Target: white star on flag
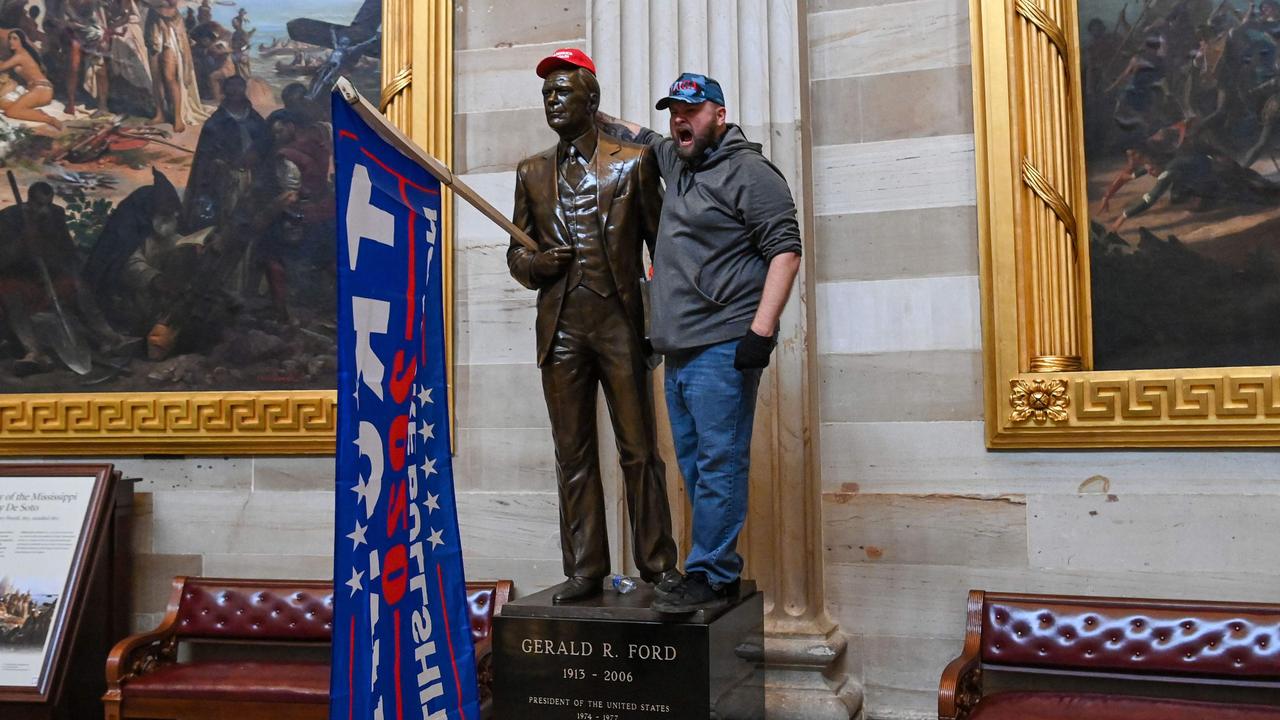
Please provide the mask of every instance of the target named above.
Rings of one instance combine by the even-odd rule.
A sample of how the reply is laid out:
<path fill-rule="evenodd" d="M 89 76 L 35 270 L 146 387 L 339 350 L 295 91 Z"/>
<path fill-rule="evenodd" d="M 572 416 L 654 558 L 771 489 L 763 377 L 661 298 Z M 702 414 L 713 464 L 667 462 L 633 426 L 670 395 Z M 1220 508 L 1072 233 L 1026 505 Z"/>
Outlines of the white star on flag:
<path fill-rule="evenodd" d="M 427 495 L 426 505 L 429 514 L 435 510 L 441 509 L 438 503 L 439 495 L 428 492 Z"/>
<path fill-rule="evenodd" d="M 356 503 L 358 504 L 361 499 L 367 503 L 367 498 L 368 486 L 363 477 L 358 477 L 357 484 L 350 489 L 356 493 L 359 499 Z"/>
<path fill-rule="evenodd" d="M 352 395 L 354 399 L 357 411 L 359 409 L 359 392 L 361 381 L 358 377 Z"/>
<path fill-rule="evenodd" d="M 367 544 L 366 538 L 365 536 L 367 528 L 363 526 L 357 521 L 355 531 L 345 536 L 348 538 L 353 540 L 353 550 L 362 544 Z"/>
<path fill-rule="evenodd" d="M 423 387 L 417 395 L 420 404 L 433 404 L 433 400 L 431 396 L 432 392 L 432 388 L 427 387 Z"/>
<path fill-rule="evenodd" d="M 429 439 L 434 439 L 434 426 L 435 425 L 423 422 L 419 428 L 418 433 L 422 438 L 424 442 Z"/>
<path fill-rule="evenodd" d="M 445 544 L 442 538 L 442 530 L 432 528 L 434 529 L 427 539 L 431 543 L 433 552 L 437 546 Z"/>
<path fill-rule="evenodd" d="M 352 573 L 352 577 L 345 584 L 351 588 L 351 597 L 358 591 L 362 591 L 361 579 L 363 575 L 363 572 L 358 571 L 353 568 Z"/>
<path fill-rule="evenodd" d="M 425 458 L 422 469 L 426 474 L 427 479 L 433 474 L 439 474 L 435 467 L 436 460 Z"/>

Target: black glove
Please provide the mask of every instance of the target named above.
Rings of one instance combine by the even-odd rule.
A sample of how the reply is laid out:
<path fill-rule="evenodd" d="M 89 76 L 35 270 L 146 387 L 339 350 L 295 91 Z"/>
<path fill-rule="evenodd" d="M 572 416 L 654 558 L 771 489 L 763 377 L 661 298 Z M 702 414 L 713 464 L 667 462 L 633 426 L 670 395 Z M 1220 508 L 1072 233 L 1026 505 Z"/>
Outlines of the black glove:
<path fill-rule="evenodd" d="M 776 343 L 774 337 L 767 337 L 759 335 L 749 329 L 740 341 L 737 348 L 733 367 L 740 370 L 764 368 L 768 366 L 771 353 Z"/>
<path fill-rule="evenodd" d="M 561 245 L 551 249 L 539 252 L 534 256 L 530 264 L 530 272 L 535 281 L 542 283 L 549 282 L 559 277 L 567 268 L 573 260 L 574 247 Z"/>

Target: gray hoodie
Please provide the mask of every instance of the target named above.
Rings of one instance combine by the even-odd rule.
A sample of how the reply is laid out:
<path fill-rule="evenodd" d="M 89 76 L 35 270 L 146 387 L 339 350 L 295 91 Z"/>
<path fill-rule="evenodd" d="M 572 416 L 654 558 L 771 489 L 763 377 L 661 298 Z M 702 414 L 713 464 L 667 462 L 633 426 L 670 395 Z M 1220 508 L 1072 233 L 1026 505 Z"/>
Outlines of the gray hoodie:
<path fill-rule="evenodd" d="M 674 142 L 646 129 L 638 139 L 653 147 L 666 188 L 655 250 L 649 337 L 657 353 L 670 354 L 740 338 L 747 332 L 759 305 L 769 262 L 780 253 L 801 253 L 801 241 L 794 202 L 782 173 L 761 154 L 761 145 L 749 142 L 739 127 L 731 124 L 718 146 L 693 165 L 678 157 Z"/>

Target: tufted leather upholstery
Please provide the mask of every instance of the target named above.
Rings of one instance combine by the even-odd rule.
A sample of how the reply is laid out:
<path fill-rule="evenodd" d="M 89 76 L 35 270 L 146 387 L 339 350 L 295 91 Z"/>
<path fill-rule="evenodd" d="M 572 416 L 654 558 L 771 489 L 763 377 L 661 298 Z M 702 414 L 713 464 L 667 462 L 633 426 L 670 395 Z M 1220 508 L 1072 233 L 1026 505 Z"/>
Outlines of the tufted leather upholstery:
<path fill-rule="evenodd" d="M 995 693 L 982 699 L 968 719 L 971 720 L 1130 720 L 1280 720 L 1280 708 L 1265 706 L 1081 693 L 1025 692 Z"/>
<path fill-rule="evenodd" d="M 103 699 L 107 718 L 191 717 L 290 720 L 327 717 L 330 665 L 304 660 L 175 662 L 174 651 L 181 641 L 229 641 L 265 646 L 279 642 L 329 644 L 332 636 L 333 587 L 329 581 L 177 577 L 164 623 L 152 632 L 135 634 L 115 645 L 107 662 L 108 691 Z M 481 684 L 482 709 L 488 706 L 491 696 L 491 634 L 494 615 L 509 598 L 513 587 L 510 580 L 467 583 L 467 605 Z"/>
<path fill-rule="evenodd" d="M 969 594 L 964 650 L 944 668 L 939 686 L 938 715 L 941 720 L 1076 720 L 1198 720 L 1203 719 L 1280 720 L 1280 706 L 1249 705 L 1221 692 L 1225 700 L 1209 702 L 1115 694 L 1052 691 L 1002 692 L 984 696 L 983 679 L 989 670 L 1100 679 L 1111 685 L 1139 680 L 1143 689 L 1130 692 L 1152 692 L 1153 682 L 1167 682 L 1186 687 L 1247 688 L 1269 699 L 1280 689 L 1280 604 L 1240 603 L 994 593 L 972 590 Z"/>
<path fill-rule="evenodd" d="M 334 592 L 329 587 L 319 588 L 313 583 L 292 583 L 276 581 L 203 578 L 189 578 L 183 587 L 176 627 L 179 637 L 198 639 L 273 640 L 331 642 Z"/>
<path fill-rule="evenodd" d="M 987 595 L 983 609 L 981 660 L 990 665 L 1038 666 L 1085 671 L 1110 671 L 1145 674 L 1280 678 L 1280 608 L 1234 608 L 1214 603 L 1154 604 L 1150 601 L 1092 600 L 1081 598 L 1079 603 Z"/>

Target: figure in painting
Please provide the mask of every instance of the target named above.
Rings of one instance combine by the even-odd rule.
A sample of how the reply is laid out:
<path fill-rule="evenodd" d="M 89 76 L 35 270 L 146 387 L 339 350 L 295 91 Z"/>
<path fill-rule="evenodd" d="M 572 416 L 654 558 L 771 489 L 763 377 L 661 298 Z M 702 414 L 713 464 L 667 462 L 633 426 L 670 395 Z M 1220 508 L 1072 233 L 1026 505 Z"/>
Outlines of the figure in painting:
<path fill-rule="evenodd" d="M 106 114 L 109 89 L 109 71 L 108 64 L 114 32 L 109 28 L 105 7 L 97 0 L 67 0 L 65 7 L 66 17 L 65 21 L 68 62 L 65 76 L 68 114 L 75 115 L 78 90 L 81 84 L 80 79 L 83 73 L 85 89 L 97 100 L 96 114 Z"/>
<path fill-rule="evenodd" d="M 40 109 L 53 100 L 53 85 L 45 74 L 39 53 L 21 30 L 10 30 L 5 37 L 10 54 L 9 59 L 0 63 L 0 73 L 7 75 L 0 78 L 0 110 L 5 116 L 18 120 L 27 120 L 41 122 L 60 130 L 63 123 Z M 10 75 L 18 80 L 17 84 L 11 80 Z"/>
<path fill-rule="evenodd" d="M 106 63 L 110 70 L 111 95 L 109 101 L 119 106 L 118 112 L 126 112 L 137 115 L 154 113 L 154 101 L 151 94 L 154 85 L 143 26 L 143 15 L 138 5 L 139 0 L 119 0 L 116 13 L 111 21 L 112 37 L 110 41 L 109 56 Z M 99 110 L 112 110 L 100 103 Z"/>
<path fill-rule="evenodd" d="M 152 121 L 156 124 L 166 122 L 166 113 L 172 117 L 172 124 L 176 132 L 184 131 L 188 123 L 200 123 L 207 115 L 201 102 L 194 67 L 192 54 L 184 24 L 178 8 L 179 0 L 153 0 L 146 17 L 145 36 L 150 55 L 154 94 L 156 101 L 156 113 Z"/>
<path fill-rule="evenodd" d="M 46 39 L 46 35 L 41 28 L 40 24 L 41 10 L 40 6 L 31 4 L 26 13 L 19 18 L 18 29 L 22 30 L 34 47 L 43 51 L 43 46 Z"/>
<path fill-rule="evenodd" d="M 359 61 L 368 48 L 381 39 L 378 33 L 361 42 L 353 44 L 347 35 L 338 35 L 336 30 L 331 28 L 332 50 L 320 68 L 315 72 L 310 89 L 309 96 L 313 101 L 330 90 L 339 76 L 350 71 Z"/>
<path fill-rule="evenodd" d="M 64 209 L 56 204 L 53 187 L 43 181 L 30 186 L 25 203 L 0 210 L 0 237 L 4 245 L 0 252 L 0 302 L 8 327 L 19 342 L 25 354 L 17 361 L 16 369 L 20 374 L 48 369 L 52 363 L 42 349 L 33 317 L 36 313 L 49 310 L 66 315 L 58 320 L 66 323 L 71 315 L 87 328 L 100 349 L 110 355 L 131 341 L 113 329 L 100 312 L 99 307 L 81 278 L 80 261 L 68 229 Z"/>
<path fill-rule="evenodd" d="M 182 226 L 188 232 L 212 225 L 227 229 L 238 210 L 250 195 L 255 167 L 268 155 L 271 145 L 271 137 L 266 121 L 252 105 L 247 95 L 247 82 L 242 76 L 231 76 L 222 82 L 222 103 L 202 128 L 187 183 L 183 204 Z"/>
<path fill-rule="evenodd" d="M 158 308 L 165 307 L 164 294 L 177 283 L 174 277 L 164 278 L 165 255 L 176 241 L 181 205 L 177 191 L 162 172 L 152 169 L 152 184 L 136 189 L 115 207 L 89 254 L 84 273 L 87 282 L 112 317 L 134 332 L 147 332 Z"/>
<path fill-rule="evenodd" d="M 1113 196 L 1130 181 L 1149 176 L 1156 182 L 1135 202 L 1123 210 L 1109 226 L 1111 232 L 1118 232 L 1129 219 L 1145 213 L 1167 194 L 1171 204 L 1179 205 L 1195 201 L 1194 210 L 1201 212 L 1212 209 L 1223 202 L 1259 205 L 1274 205 L 1280 202 L 1280 186 L 1230 159 L 1198 147 L 1182 150 L 1176 146 L 1153 140 L 1142 146 L 1128 150 L 1129 165 L 1115 179 L 1102 201 L 1102 211 L 1106 211 Z"/>
<path fill-rule="evenodd" d="M 317 143 L 315 135 L 305 132 L 307 121 L 286 108 L 271 113 L 267 120 L 272 139 L 271 157 L 259 176 L 255 194 L 260 203 L 255 219 L 255 230 L 260 238 L 253 254 L 256 264 L 265 275 L 274 313 L 282 321 L 290 322 L 288 268 L 314 264 L 318 255 L 328 250 L 318 242 L 332 230 L 332 196 L 328 181 L 330 150 L 327 142 Z"/>

